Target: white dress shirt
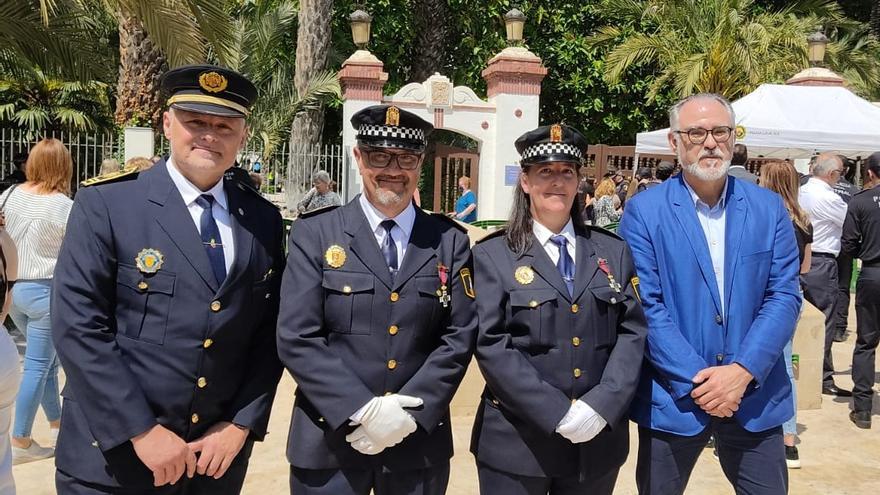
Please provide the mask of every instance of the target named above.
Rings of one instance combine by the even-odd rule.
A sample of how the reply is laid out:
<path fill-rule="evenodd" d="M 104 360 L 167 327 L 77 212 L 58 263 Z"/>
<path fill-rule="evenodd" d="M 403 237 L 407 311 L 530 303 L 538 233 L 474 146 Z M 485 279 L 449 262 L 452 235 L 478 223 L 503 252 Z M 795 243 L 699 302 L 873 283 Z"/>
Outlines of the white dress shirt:
<path fill-rule="evenodd" d="M 808 213 L 813 229 L 813 240 L 810 252 L 831 254 L 837 256 L 840 250 L 842 229 L 846 215 L 847 205 L 833 189 L 829 184 L 818 178 L 811 177 L 806 184 L 800 187 L 798 199 L 801 207 Z"/>
<path fill-rule="evenodd" d="M 395 221 L 396 225 L 391 230 L 391 235 L 397 250 L 398 261 L 397 265 L 399 270 L 402 265 L 404 257 L 413 228 L 416 212 L 411 201 L 406 208 L 399 214 L 395 217 L 390 219 Z M 388 232 L 379 224 L 388 218 L 371 204 L 362 193 L 359 197 L 359 203 L 379 246 L 382 246 Z"/>
<path fill-rule="evenodd" d="M 214 203 L 212 207 L 212 214 L 217 225 L 223 247 L 227 275 L 231 268 L 234 258 L 234 240 L 228 204 L 227 196 L 223 187 L 223 178 L 207 191 L 202 191 L 183 176 L 173 163 L 170 157 L 166 162 L 167 169 L 172 181 L 181 195 L 198 232 L 201 236 L 201 229 L 200 222 L 203 209 L 195 200 L 204 193 L 214 197 Z"/>
<path fill-rule="evenodd" d="M 538 241 L 550 258 L 554 265 L 557 264 L 560 256 L 559 245 L 550 239 L 555 234 L 536 220 L 533 219 L 533 232 Z M 560 233 L 567 239 L 566 247 L 572 261 L 573 266 L 576 259 L 576 238 L 572 222 L 570 219 L 565 225 Z"/>
<path fill-rule="evenodd" d="M 719 201 L 712 207 L 701 200 L 685 179 L 684 182 L 690 194 L 695 206 L 697 217 L 706 240 L 715 275 L 718 293 L 720 298 L 722 315 L 725 311 L 724 282 L 725 243 L 726 223 L 726 197 L 729 180 L 725 181 Z"/>

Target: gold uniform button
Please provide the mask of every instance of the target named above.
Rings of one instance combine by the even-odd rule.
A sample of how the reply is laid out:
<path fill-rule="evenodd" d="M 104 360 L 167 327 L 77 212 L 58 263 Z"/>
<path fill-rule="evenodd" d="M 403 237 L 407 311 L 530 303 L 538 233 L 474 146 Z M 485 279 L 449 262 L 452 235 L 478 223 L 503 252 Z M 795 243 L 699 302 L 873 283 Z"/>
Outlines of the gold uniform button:
<path fill-rule="evenodd" d="M 213 344 L 213 340 L 211 339 L 205 339 L 203 343 L 203 348 L 207 349 L 208 348 Z"/>
<path fill-rule="evenodd" d="M 204 388 L 207 384 L 207 380 L 203 377 L 200 377 L 197 382 L 197 386 L 200 388 Z"/>
<path fill-rule="evenodd" d="M 343 293 L 348 294 L 352 292 L 352 288 L 349 286 L 347 285 L 342 288 Z"/>
<path fill-rule="evenodd" d="M 399 330 L 399 327 L 395 325 L 393 325 L 389 327 L 388 331 L 391 336 L 392 334 L 392 336 L 397 334 Z"/>
<path fill-rule="evenodd" d="M 194 425 L 195 424 L 199 422 L 199 418 L 198 414 L 193 413 L 191 417 L 191 421 Z"/>
<path fill-rule="evenodd" d="M 213 312 L 219 312 L 222 306 L 220 302 L 221 301 L 213 301 L 210 306 L 210 307 Z"/>
<path fill-rule="evenodd" d="M 492 404 L 496 406 L 500 405 L 500 402 L 496 399 L 492 399 Z"/>
<path fill-rule="evenodd" d="M 573 304 L 571 307 L 571 312 L 574 313 L 578 313 L 579 309 L 579 308 L 578 304 Z"/>
<path fill-rule="evenodd" d="M 390 301 L 393 302 L 397 302 L 399 299 L 399 294 L 396 292 L 391 292 L 390 297 Z"/>
<path fill-rule="evenodd" d="M 538 306 L 538 305 L 537 301 L 533 300 L 529 302 L 529 306 L 532 308 L 534 308 Z"/>
<path fill-rule="evenodd" d="M 387 362 L 387 368 L 390 370 L 394 370 L 397 366 L 397 361 L 393 359 L 392 359 Z"/>
<path fill-rule="evenodd" d="M 573 337 L 572 340 L 572 345 L 576 347 L 578 347 L 581 343 L 581 339 L 578 337 Z"/>
<path fill-rule="evenodd" d="M 321 423 L 324 423 L 325 422 L 325 418 L 323 417 L 319 417 L 318 421 Z"/>
<path fill-rule="evenodd" d="M 145 281 L 142 281 L 138 283 L 138 289 L 142 291 L 147 290 L 149 286 L 148 285 Z"/>
<path fill-rule="evenodd" d="M 573 370 L 573 374 L 575 378 L 579 378 L 582 376 L 582 372 L 580 368 L 576 368 Z"/>

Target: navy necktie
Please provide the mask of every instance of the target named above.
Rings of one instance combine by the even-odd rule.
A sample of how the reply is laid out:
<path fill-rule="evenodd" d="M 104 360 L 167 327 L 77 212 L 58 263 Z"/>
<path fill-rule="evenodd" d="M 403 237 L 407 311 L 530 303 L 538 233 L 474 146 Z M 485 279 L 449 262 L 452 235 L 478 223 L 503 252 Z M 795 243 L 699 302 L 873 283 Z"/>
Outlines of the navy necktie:
<path fill-rule="evenodd" d="M 381 251 L 392 274 L 396 272 L 398 268 L 398 257 L 397 248 L 391 234 L 392 229 L 396 224 L 394 220 L 384 220 L 379 224 L 385 229 L 386 234 L 381 247 Z"/>
<path fill-rule="evenodd" d="M 567 239 L 562 235 L 554 235 L 550 239 L 559 246 L 559 257 L 557 263 L 557 267 L 566 285 L 570 296 L 573 296 L 574 267 L 574 263 L 567 250 Z"/>
<path fill-rule="evenodd" d="M 200 231 L 202 242 L 207 253 L 211 267 L 218 285 L 222 285 L 227 275 L 223 245 L 219 230 L 212 213 L 212 207 L 214 200 L 214 196 L 207 194 L 203 194 L 196 199 L 196 203 L 203 209 L 200 220 Z"/>

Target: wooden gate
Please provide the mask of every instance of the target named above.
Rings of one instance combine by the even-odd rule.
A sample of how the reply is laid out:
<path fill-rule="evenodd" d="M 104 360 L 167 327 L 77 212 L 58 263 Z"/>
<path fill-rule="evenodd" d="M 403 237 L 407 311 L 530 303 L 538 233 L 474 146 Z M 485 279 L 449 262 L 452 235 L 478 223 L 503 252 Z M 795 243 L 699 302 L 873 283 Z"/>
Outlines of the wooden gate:
<path fill-rule="evenodd" d="M 468 150 L 437 143 L 434 155 L 434 179 L 433 212 L 447 212 L 454 211 L 454 205 L 459 196 L 457 185 L 458 179 L 463 176 L 468 176 L 471 180 L 471 190 L 478 195 L 478 174 L 479 154 Z"/>

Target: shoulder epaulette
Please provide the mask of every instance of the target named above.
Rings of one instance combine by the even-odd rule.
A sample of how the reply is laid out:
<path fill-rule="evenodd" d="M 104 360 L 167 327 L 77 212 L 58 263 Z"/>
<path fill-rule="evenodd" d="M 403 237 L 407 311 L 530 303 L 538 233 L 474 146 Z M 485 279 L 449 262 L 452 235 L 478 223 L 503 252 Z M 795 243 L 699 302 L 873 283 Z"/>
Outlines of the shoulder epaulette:
<path fill-rule="evenodd" d="M 444 221 L 449 223 L 458 229 L 467 234 L 468 232 L 467 228 L 457 221 L 450 217 L 442 213 L 432 212 L 429 214 L 436 218 L 442 219 Z"/>
<path fill-rule="evenodd" d="M 499 228 L 499 229 L 490 233 L 484 237 L 476 241 L 475 244 L 479 244 L 485 241 L 498 237 L 502 236 L 506 234 L 506 228 Z"/>
<path fill-rule="evenodd" d="M 243 169 L 236 167 L 232 167 L 224 174 L 227 180 L 229 180 L 237 185 L 240 190 L 248 192 L 275 208 L 279 209 L 278 205 L 274 204 L 270 200 L 263 196 L 261 192 L 255 188 L 248 173 Z"/>
<path fill-rule="evenodd" d="M 622 241 L 625 240 L 621 236 L 613 232 L 598 226 L 588 225 L 584 226 L 589 230 L 614 239 Z"/>
<path fill-rule="evenodd" d="M 121 181 L 135 179 L 138 175 L 138 168 L 135 166 L 129 166 L 118 171 L 102 174 L 82 181 L 80 185 L 84 187 Z"/>
<path fill-rule="evenodd" d="M 298 218 L 308 218 L 322 214 L 336 209 L 340 207 L 340 205 L 330 205 L 305 212 L 299 214 Z"/>

